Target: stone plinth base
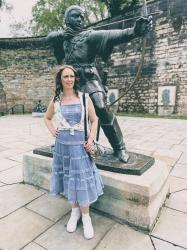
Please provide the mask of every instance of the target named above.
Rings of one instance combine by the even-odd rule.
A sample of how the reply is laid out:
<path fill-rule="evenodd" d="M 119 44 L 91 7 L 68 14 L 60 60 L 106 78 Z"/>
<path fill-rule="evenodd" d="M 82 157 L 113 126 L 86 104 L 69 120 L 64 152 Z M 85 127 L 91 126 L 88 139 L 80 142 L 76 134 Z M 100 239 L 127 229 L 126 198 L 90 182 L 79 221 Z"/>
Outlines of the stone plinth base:
<path fill-rule="evenodd" d="M 109 172 L 108 171 L 100 170 L 101 175 L 105 186 L 104 191 L 104 195 L 100 197 L 96 203 L 92 204 L 92 207 L 96 209 L 118 218 L 122 221 L 143 230 L 150 231 L 152 228 L 158 216 L 159 211 L 165 200 L 169 189 L 168 178 L 169 174 L 164 162 L 156 160 L 153 166 L 140 176 L 129 175 Z M 24 170 L 24 182 L 30 184 L 49 190 L 50 171 L 52 159 L 44 156 L 29 153 L 23 156 Z"/>

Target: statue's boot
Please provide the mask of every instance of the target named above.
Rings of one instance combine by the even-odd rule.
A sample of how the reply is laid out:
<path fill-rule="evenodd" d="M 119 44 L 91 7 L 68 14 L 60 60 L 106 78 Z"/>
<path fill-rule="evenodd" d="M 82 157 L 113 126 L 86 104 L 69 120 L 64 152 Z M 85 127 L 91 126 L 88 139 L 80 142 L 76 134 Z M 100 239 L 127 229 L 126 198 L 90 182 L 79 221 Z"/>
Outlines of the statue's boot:
<path fill-rule="evenodd" d="M 126 151 L 125 144 L 123 140 L 123 135 L 117 120 L 115 116 L 105 105 L 104 96 L 102 92 L 95 92 L 89 97 L 91 97 L 95 107 L 96 113 L 98 117 L 102 128 L 114 151 L 114 155 L 121 161 L 126 163 L 128 160 L 129 156 Z"/>
<path fill-rule="evenodd" d="M 112 147 L 114 151 L 114 155 L 122 162 L 127 163 L 129 158 L 129 155 L 126 150 L 125 144 L 123 140 L 123 135 L 120 128 L 117 120 L 115 116 L 111 113 L 113 116 L 111 122 L 107 124 L 105 122 L 104 125 L 101 118 L 100 120 L 101 126 L 104 132 Z"/>
<path fill-rule="evenodd" d="M 129 155 L 125 149 L 118 149 L 120 150 L 116 150 L 114 153 L 115 156 L 122 162 L 127 163 L 129 158 Z"/>

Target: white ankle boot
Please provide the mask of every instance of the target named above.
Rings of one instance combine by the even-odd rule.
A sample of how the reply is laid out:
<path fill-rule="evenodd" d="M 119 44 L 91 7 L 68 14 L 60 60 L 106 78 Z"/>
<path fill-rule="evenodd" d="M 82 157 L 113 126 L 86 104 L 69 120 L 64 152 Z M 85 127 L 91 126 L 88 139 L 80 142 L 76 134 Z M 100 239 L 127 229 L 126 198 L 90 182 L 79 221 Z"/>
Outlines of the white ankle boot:
<path fill-rule="evenodd" d="M 72 208 L 71 215 L 69 220 L 67 224 L 66 230 L 71 233 L 75 231 L 76 231 L 77 225 L 78 220 L 79 220 L 81 215 L 80 210 L 80 208 L 78 207 L 74 208 Z"/>
<path fill-rule="evenodd" d="M 84 236 L 86 239 L 90 239 L 94 237 L 94 232 L 90 216 L 89 217 L 89 213 L 83 213 L 82 215 L 82 219 L 84 232 Z"/>

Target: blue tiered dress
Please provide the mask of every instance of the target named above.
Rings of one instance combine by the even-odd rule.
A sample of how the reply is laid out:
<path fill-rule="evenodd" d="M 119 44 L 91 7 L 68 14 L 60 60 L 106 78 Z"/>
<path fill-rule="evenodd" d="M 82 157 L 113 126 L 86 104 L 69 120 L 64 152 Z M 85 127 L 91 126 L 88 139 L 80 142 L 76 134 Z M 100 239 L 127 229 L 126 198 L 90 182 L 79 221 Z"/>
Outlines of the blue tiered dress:
<path fill-rule="evenodd" d="M 85 140 L 84 139 L 84 107 L 82 101 L 82 93 L 79 93 L 80 99 L 80 104 L 63 105 L 59 103 L 55 103 L 55 111 L 60 122 L 59 131 L 55 144 L 53 155 L 52 169 L 50 191 L 51 195 L 57 195 L 61 193 L 67 198 L 70 203 L 77 203 L 81 206 L 87 206 L 92 203 L 96 201 L 99 196 L 103 194 L 103 185 L 102 181 L 95 164 L 89 157 L 84 147 Z"/>

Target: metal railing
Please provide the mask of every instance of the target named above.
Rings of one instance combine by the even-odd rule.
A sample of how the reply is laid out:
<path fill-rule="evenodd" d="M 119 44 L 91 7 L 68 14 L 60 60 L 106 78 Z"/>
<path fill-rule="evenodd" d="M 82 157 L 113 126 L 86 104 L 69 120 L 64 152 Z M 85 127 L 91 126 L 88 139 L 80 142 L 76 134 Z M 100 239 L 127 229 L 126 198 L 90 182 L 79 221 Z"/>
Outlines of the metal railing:
<path fill-rule="evenodd" d="M 15 110 L 19 107 L 21 107 L 21 110 L 24 115 L 25 111 L 24 106 L 23 104 L 15 104 L 15 105 L 5 111 L 0 111 L 0 116 L 3 116 L 9 114 L 15 114 Z"/>

